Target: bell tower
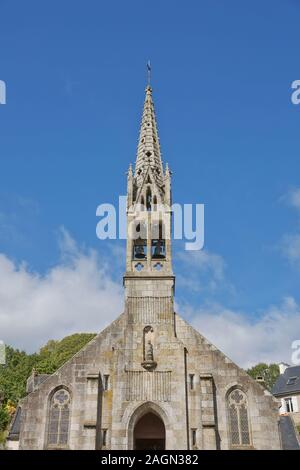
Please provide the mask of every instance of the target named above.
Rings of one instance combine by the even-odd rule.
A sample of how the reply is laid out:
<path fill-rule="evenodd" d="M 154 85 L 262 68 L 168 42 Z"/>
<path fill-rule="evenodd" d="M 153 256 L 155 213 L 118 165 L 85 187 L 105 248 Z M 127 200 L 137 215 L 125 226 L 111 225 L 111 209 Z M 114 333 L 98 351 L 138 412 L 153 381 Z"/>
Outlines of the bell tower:
<path fill-rule="evenodd" d="M 127 236 L 126 269 L 124 281 L 126 296 L 139 295 L 156 296 L 163 293 L 167 296 L 173 296 L 174 284 L 174 277 L 172 269 L 171 238 L 172 203 L 171 190 L 171 173 L 167 165 L 163 168 L 151 86 L 147 85 L 138 144 L 135 168 L 129 165 L 127 184 Z"/>

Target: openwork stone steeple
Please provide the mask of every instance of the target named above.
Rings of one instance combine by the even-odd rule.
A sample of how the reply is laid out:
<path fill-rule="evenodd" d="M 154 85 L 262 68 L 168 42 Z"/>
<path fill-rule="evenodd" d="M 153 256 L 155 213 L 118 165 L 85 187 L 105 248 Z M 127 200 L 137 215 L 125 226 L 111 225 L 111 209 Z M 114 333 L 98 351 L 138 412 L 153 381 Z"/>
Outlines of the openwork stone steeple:
<path fill-rule="evenodd" d="M 148 168 L 150 166 L 156 182 L 160 188 L 163 186 L 163 170 L 159 140 L 155 115 L 154 106 L 152 98 L 152 88 L 148 85 L 146 89 L 146 93 L 140 131 L 136 161 L 135 174 L 137 186 L 142 184 Z"/>
<path fill-rule="evenodd" d="M 165 276 L 173 278 L 171 256 L 171 173 L 167 165 L 164 172 L 162 161 L 151 87 L 147 85 L 141 124 L 135 168 L 129 166 L 127 182 L 127 224 L 128 228 L 127 239 L 126 272 L 125 276 L 143 278 L 147 277 L 164 278 Z"/>

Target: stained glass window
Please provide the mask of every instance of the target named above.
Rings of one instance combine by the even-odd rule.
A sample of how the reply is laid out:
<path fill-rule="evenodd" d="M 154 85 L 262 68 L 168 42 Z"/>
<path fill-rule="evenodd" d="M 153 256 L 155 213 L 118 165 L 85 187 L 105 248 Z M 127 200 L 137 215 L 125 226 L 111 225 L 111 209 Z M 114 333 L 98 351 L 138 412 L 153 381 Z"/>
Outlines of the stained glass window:
<path fill-rule="evenodd" d="M 68 442 L 69 429 L 70 413 L 70 403 L 71 401 L 69 392 L 65 389 L 58 389 L 53 395 L 50 402 L 49 416 L 48 433 L 48 447 L 66 447 Z"/>
<path fill-rule="evenodd" d="M 228 396 L 228 409 L 229 415 L 230 437 L 232 446 L 250 446 L 250 432 L 249 427 L 248 408 L 248 404 L 246 394 L 242 391 L 238 389 L 234 389 Z"/>

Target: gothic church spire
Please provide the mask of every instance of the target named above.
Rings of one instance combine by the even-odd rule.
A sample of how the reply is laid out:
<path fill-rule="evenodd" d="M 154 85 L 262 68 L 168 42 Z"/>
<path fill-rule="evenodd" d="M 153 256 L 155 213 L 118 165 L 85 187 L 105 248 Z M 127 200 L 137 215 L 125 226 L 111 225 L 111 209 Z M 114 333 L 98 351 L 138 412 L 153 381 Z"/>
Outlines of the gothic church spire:
<path fill-rule="evenodd" d="M 152 90 L 149 84 L 146 88 L 146 93 L 140 131 L 135 169 L 136 182 L 138 187 L 142 184 L 146 173 L 150 166 L 153 175 L 158 186 L 162 189 L 163 183 L 163 168 L 158 133 L 155 114 L 154 106 L 152 98 Z"/>

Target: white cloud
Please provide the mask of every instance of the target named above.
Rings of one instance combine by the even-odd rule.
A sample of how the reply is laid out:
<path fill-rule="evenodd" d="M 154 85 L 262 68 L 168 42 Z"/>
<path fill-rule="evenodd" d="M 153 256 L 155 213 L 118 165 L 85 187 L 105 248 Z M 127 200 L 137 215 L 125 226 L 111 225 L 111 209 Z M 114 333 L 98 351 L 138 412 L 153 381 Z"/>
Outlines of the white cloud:
<path fill-rule="evenodd" d="M 281 250 L 283 254 L 288 260 L 291 264 L 298 264 L 300 260 L 300 234 L 285 234 L 281 242 Z"/>
<path fill-rule="evenodd" d="M 195 309 L 185 305 L 181 306 L 181 314 L 188 318 L 192 325 L 219 349 L 239 365 L 246 368 L 259 362 L 279 362 L 283 360 L 291 364 L 291 356 L 293 352 L 291 346 L 293 341 L 300 338 L 300 307 L 292 297 L 286 297 L 279 306 L 271 306 L 256 319 L 252 319 L 242 312 L 236 312 L 215 304 L 211 304 Z"/>
<path fill-rule="evenodd" d="M 23 348 L 30 352 L 36 351 L 51 338 L 57 339 L 76 332 L 99 332 L 123 311 L 123 290 L 121 282 L 113 280 L 112 271 L 105 259 L 100 257 L 95 251 L 80 248 L 64 228 L 61 232 L 60 248 L 61 252 L 61 261 L 44 275 L 32 272 L 25 264 L 17 265 L 4 254 L 0 254 L 0 339 L 15 347 Z M 236 312 L 213 303 L 196 308 L 180 303 L 177 311 L 186 318 L 209 340 L 241 366 L 247 367 L 260 361 L 269 362 L 290 361 L 292 341 L 300 338 L 300 307 L 293 298 L 287 298 L 278 306 L 272 306 L 257 319 L 253 321 L 242 312 Z M 216 283 L 224 282 L 224 262 L 222 258 L 212 253 L 202 252 L 184 260 L 186 266 L 198 273 L 210 273 Z M 122 252 L 123 247 L 116 247 L 117 253 Z"/>
<path fill-rule="evenodd" d="M 208 291 L 214 291 L 224 283 L 224 275 L 225 263 L 223 259 L 220 255 L 204 250 L 199 251 L 186 251 L 178 253 L 178 258 L 181 263 L 181 273 L 177 276 L 178 284 L 183 287 L 195 292 Z"/>
<path fill-rule="evenodd" d="M 180 272 L 177 276 L 177 282 L 179 286 L 194 292 L 199 292 L 214 293 L 220 289 L 224 289 L 234 294 L 235 292 L 234 286 L 226 279 L 225 274 L 226 264 L 222 256 L 207 250 L 202 250 L 198 251 L 186 251 L 175 254 L 177 258 L 180 262 Z"/>
<path fill-rule="evenodd" d="M 123 292 L 121 284 L 113 280 L 105 260 L 98 255 L 95 251 L 80 249 L 66 231 L 62 229 L 62 235 L 60 245 L 62 256 L 61 262 L 44 275 L 31 272 L 24 263 L 18 266 L 4 255 L 0 253 L 0 339 L 11 345 L 31 352 L 36 350 L 51 338 L 60 338 L 75 332 L 98 332 L 123 311 Z"/>
<path fill-rule="evenodd" d="M 283 198 L 290 206 L 300 210 L 300 188 L 294 188 L 290 190 Z"/>
<path fill-rule="evenodd" d="M 178 256 L 185 265 L 197 270 L 197 272 L 205 272 L 211 274 L 214 279 L 219 281 L 224 279 L 224 273 L 225 263 L 223 259 L 220 255 L 204 250 L 200 250 L 198 251 L 187 251 L 179 253 Z"/>

